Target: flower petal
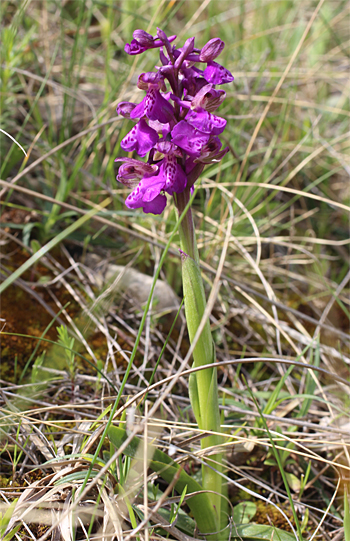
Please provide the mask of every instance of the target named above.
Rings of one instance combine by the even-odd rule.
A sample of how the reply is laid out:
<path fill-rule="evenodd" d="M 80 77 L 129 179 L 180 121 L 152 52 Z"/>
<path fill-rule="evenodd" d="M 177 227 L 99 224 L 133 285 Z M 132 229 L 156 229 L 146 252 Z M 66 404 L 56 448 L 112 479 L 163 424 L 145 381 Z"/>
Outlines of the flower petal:
<path fill-rule="evenodd" d="M 125 118 L 130 118 L 130 115 L 135 108 L 137 107 L 136 104 L 135 104 L 131 102 L 120 102 L 118 105 L 116 110 L 118 115 L 120 115 L 124 117 Z"/>
<path fill-rule="evenodd" d="M 166 196 L 160 193 L 163 190 L 165 182 L 163 177 L 160 175 L 142 179 L 136 188 L 130 193 L 125 202 L 126 206 L 131 209 L 143 208 L 144 212 L 148 213 L 159 214 L 163 211 L 166 205 Z"/>
<path fill-rule="evenodd" d="M 223 84 L 231 82 L 235 79 L 230 72 L 225 68 L 221 65 L 213 61 L 210 62 L 208 62 L 207 67 L 204 71 L 204 77 L 208 83 L 217 84 Z"/>
<path fill-rule="evenodd" d="M 171 195 L 174 193 L 181 193 L 185 189 L 187 182 L 187 178 L 185 173 L 180 164 L 177 163 L 176 155 L 167 155 L 164 160 L 160 168 L 160 175 L 163 175 L 165 179 L 165 183 L 164 190 Z"/>
<path fill-rule="evenodd" d="M 146 49 L 147 51 L 147 47 L 142 46 L 136 39 L 132 39 L 134 40 L 131 40 L 130 44 L 126 44 L 124 48 L 125 52 L 130 55 L 135 55 L 143 53 Z"/>
<path fill-rule="evenodd" d="M 173 129 L 171 133 L 172 135 L 172 142 L 187 152 L 190 156 L 199 156 L 201 149 L 208 141 L 210 136 L 196 129 L 184 120 L 178 123 Z"/>
<path fill-rule="evenodd" d="M 226 92 L 222 90 L 216 90 L 213 86 L 213 84 L 207 84 L 200 89 L 193 98 L 191 104 L 191 109 L 202 108 L 211 113 L 216 110 L 219 106 L 224 100 L 226 96 Z"/>
<path fill-rule="evenodd" d="M 126 186 L 132 188 L 134 188 L 144 176 L 150 176 L 155 174 L 159 169 L 157 165 L 151 165 L 132 158 L 117 158 L 114 162 L 123 162 L 118 171 L 117 180 Z"/>
<path fill-rule="evenodd" d="M 142 197 L 144 202 L 148 202 L 152 201 L 156 197 L 157 197 L 164 188 L 165 184 L 165 180 L 164 176 L 160 173 L 159 175 L 146 178 L 143 178 L 140 183 L 142 193 Z"/>
<path fill-rule="evenodd" d="M 157 120 L 158 121 L 164 124 L 174 120 L 174 109 L 170 103 L 163 97 L 161 95 L 158 89 L 155 85 L 150 85 L 146 95 L 145 99 L 145 113 L 148 118 L 153 121 Z"/>
<path fill-rule="evenodd" d="M 144 115 L 145 117 L 145 97 L 130 113 L 130 118 L 133 119 L 142 118 Z"/>
<path fill-rule="evenodd" d="M 141 119 L 123 139 L 121 142 L 121 148 L 126 151 L 130 151 L 135 150 L 139 156 L 144 157 L 151 149 L 159 139 L 157 132 L 150 127 L 148 125 L 144 119 Z"/>
<path fill-rule="evenodd" d="M 199 108 L 195 111 L 189 110 L 185 118 L 186 121 L 192 126 L 196 128 L 205 133 L 213 135 L 217 135 L 223 132 L 225 128 L 227 121 L 220 117 L 212 114 L 208 112 L 201 108 Z"/>
<path fill-rule="evenodd" d="M 143 207 L 143 211 L 146 213 L 151 213 L 156 215 L 160 215 L 164 210 L 166 206 L 167 200 L 166 196 L 162 194 L 160 194 L 154 199 L 150 202 L 149 203 L 145 203 Z"/>

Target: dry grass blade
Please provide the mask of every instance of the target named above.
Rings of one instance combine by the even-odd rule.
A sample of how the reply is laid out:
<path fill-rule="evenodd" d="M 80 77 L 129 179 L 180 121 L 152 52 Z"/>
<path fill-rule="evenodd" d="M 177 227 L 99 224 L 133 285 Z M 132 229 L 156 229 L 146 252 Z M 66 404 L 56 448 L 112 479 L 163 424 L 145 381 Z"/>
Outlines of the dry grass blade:
<path fill-rule="evenodd" d="M 104 441 L 84 491 L 80 490 L 105 427 L 137 337 L 145 300 L 177 218 L 170 202 L 161 218 L 125 208 L 126 188 L 116 181 L 115 158 L 121 155 L 120 142 L 133 124 L 114 114 L 119 101 L 140 102 L 144 95 L 137 87 L 138 74 L 154 70 L 157 50 L 129 59 L 123 47 L 137 27 L 155 35 L 157 27 L 177 36 L 177 46 L 194 35 L 198 49 L 217 35 L 227 44 L 219 60 L 235 77 L 217 114 L 226 119 L 225 142 L 230 150 L 221 163 L 206 166 L 192 205 L 208 302 L 205 317 L 209 319 L 215 344 L 222 425 L 225 432 L 226 474 L 232 516 L 264 526 L 277 525 L 287 534 L 295 527 L 268 434 L 241 376 L 245 377 L 261 409 L 288 480 L 305 541 L 341 541 L 344 536 L 344 500 L 350 469 L 348 404 L 350 355 L 349 311 L 349 192 L 348 127 L 349 9 L 344 0 L 292 2 L 241 0 L 232 7 L 229 1 L 179 2 L 128 0 L 121 2 L 0 2 L 1 154 L 0 279 L 5 280 L 69 226 L 111 197 L 112 203 L 35 263 L 3 293 L 1 302 L 0 427 L 0 537 L 20 526 L 15 538 L 50 541 L 196 539 L 195 527 L 189 516 L 186 496 L 173 522 L 181 496 L 171 495 L 173 483 L 166 484 L 148 468 L 147 445 L 140 449 L 139 470 L 131 469 L 123 447 L 114 450 Z M 113 422 L 126 424 L 130 442 L 136 434 L 170 456 L 197 480 L 203 460 L 212 464 L 214 449 L 201 452 L 201 439 L 206 436 L 195 425 L 188 397 L 191 353 L 182 312 L 173 328 L 174 307 L 182 296 L 178 240 L 175 236 L 160 273 L 168 288 L 156 294 Z M 65 350 L 57 345 L 57 325 L 66 326 L 75 343 L 74 369 L 69 370 Z M 239 525 L 232 524 L 232 536 L 244 537 Z M 5 134 L 9 134 L 27 153 L 25 160 L 21 149 Z"/>

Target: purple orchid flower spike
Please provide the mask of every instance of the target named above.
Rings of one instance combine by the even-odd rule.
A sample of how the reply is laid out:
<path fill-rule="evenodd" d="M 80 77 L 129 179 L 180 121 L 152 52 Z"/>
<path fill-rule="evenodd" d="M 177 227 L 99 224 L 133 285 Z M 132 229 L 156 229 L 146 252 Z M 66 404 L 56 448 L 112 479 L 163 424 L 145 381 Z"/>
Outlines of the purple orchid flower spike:
<path fill-rule="evenodd" d="M 159 48 L 160 64 L 154 72 L 141 73 L 136 86 L 147 93 L 139 104 L 128 102 L 120 102 L 116 111 L 123 117 L 137 122 L 131 130 L 121 141 L 121 148 L 129 153 L 134 151 L 142 158 L 148 156 L 147 163 L 131 158 L 118 158 L 116 162 L 122 162 L 118 173 L 117 180 L 133 190 L 126 200 L 126 205 L 131 209 L 142 208 L 144 212 L 158 214 L 163 212 L 167 199 L 166 194 L 174 197 L 187 189 L 193 189 L 193 184 L 201 173 L 205 165 L 219 161 L 228 151 L 227 147 L 223 149 L 218 135 L 222 133 L 226 125 L 225 119 L 213 113 L 225 99 L 225 91 L 216 89 L 215 86 L 233 82 L 233 76 L 226 68 L 215 62 L 226 44 L 219 38 L 214 38 L 208 41 L 202 49 L 195 48 L 194 38 L 189 38 L 181 48 L 172 45 L 177 36 L 168 36 L 159 28 L 155 37 L 143 30 L 134 30 L 132 41 L 125 46 L 125 51 L 131 55 L 140 54 L 150 49 Z M 204 62 L 207 66 L 201 69 Z"/>

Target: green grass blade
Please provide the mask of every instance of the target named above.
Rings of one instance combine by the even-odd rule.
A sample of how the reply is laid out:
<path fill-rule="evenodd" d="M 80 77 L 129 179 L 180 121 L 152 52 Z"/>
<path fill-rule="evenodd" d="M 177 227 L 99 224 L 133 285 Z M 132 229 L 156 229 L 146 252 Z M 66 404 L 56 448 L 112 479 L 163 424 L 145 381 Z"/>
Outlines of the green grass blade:
<path fill-rule="evenodd" d="M 344 495 L 344 533 L 345 541 L 350 541 L 350 507 L 348 499 L 347 490 L 345 490 Z"/>

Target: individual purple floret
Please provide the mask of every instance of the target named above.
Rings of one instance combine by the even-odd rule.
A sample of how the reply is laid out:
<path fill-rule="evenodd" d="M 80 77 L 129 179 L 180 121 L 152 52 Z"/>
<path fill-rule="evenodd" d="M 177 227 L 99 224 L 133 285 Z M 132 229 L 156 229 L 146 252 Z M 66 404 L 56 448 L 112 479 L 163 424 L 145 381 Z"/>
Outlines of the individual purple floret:
<path fill-rule="evenodd" d="M 130 44 L 125 44 L 125 52 L 130 55 L 135 55 L 140 54 L 149 49 L 161 47 L 165 44 L 161 39 L 154 38 L 146 32 L 142 30 L 136 30 L 133 34 L 133 39 Z M 168 42 L 173 42 L 176 38 L 176 36 L 172 36 L 168 38 Z"/>
<path fill-rule="evenodd" d="M 209 41 L 201 50 L 199 57 L 202 62 L 207 62 L 212 61 L 219 56 L 223 49 L 225 45 L 225 44 L 222 40 L 218 38 L 214 38 Z"/>
<path fill-rule="evenodd" d="M 147 163 L 127 157 L 114 160 L 122 163 L 119 169 L 117 180 L 133 190 L 127 198 L 125 203 L 130 209 L 142 208 L 145 213 L 161 214 L 165 208 L 167 199 L 165 194 L 174 195 L 193 189 L 193 185 L 201 173 L 205 165 L 220 161 L 229 149 L 223 148 L 219 136 L 226 127 L 226 119 L 213 114 L 225 99 L 226 93 L 215 86 L 232 82 L 234 78 L 227 69 L 215 61 L 222 51 L 225 45 L 221 38 L 212 38 L 201 50 L 194 47 L 194 38 L 189 38 L 182 47 L 176 48 L 172 43 L 177 36 L 168 37 L 161 29 L 157 29 L 156 38 L 143 30 L 135 30 L 131 43 L 125 46 L 125 51 L 131 55 L 140 54 L 149 49 L 159 48 L 160 63 L 155 72 L 148 72 L 140 75 L 137 84 L 138 88 L 145 91 L 146 95 L 140 103 L 120 102 L 116 111 L 122 116 L 137 122 L 121 142 L 122 149 L 128 152 L 134 151 L 142 158 L 148 154 Z"/>

